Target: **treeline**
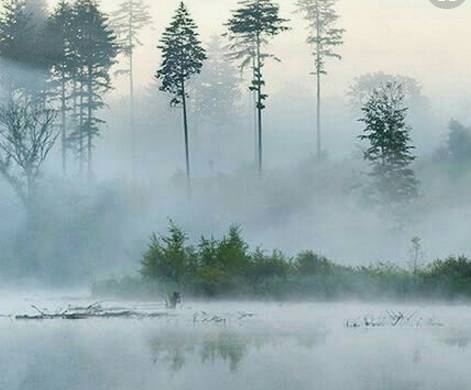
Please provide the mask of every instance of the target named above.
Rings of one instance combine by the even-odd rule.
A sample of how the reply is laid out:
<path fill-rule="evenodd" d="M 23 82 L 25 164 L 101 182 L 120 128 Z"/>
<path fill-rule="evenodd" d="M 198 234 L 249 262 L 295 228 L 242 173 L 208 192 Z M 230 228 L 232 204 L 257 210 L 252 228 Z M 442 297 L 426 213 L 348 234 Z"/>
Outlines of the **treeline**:
<path fill-rule="evenodd" d="M 136 296 L 159 297 L 173 291 L 179 291 L 194 297 L 219 298 L 320 299 L 409 299 L 413 298 L 448 299 L 471 298 L 471 260 L 465 257 L 450 257 L 444 260 L 437 260 L 423 267 L 417 261 L 419 239 L 414 237 L 410 270 L 387 263 L 380 263 L 375 265 L 354 267 L 340 265 L 312 251 L 304 251 L 293 257 L 288 256 L 279 250 L 268 252 L 260 248 L 252 249 L 244 239 L 238 226 L 232 226 L 223 238 L 202 237 L 196 245 L 191 244 L 186 233 L 171 222 L 168 234 L 158 236 L 154 234 L 141 262 L 140 277 L 128 277 L 121 280 L 113 279 L 93 284 L 94 295 Z"/>
<path fill-rule="evenodd" d="M 44 163 L 58 138 L 61 144 L 63 172 L 68 172 L 70 151 L 74 152 L 80 173 L 88 172 L 89 180 L 93 177 L 93 157 L 96 138 L 101 135 L 103 122 L 99 111 L 105 107 L 105 95 L 113 88 L 111 71 L 120 53 L 129 63 L 117 73 L 129 76 L 129 93 L 132 166 L 135 159 L 136 127 L 134 120 L 134 78 L 135 50 L 141 43 L 139 37 L 142 29 L 152 23 L 149 7 L 143 0 L 129 0 L 121 2 L 117 10 L 110 15 L 104 12 L 97 0 L 61 0 L 49 14 L 45 0 L 3 0 L 0 15 L 0 66 L 2 70 L 1 88 L 5 95 L 6 104 L 0 107 L 0 173 L 23 199 L 20 187 L 35 188 Z M 411 166 L 416 159 L 407 122 L 406 84 L 394 79 L 375 84 L 373 89 L 356 88 L 356 94 L 366 93 L 361 103 L 363 132 L 358 138 L 365 142 L 364 160 L 372 166 L 370 174 L 376 200 L 398 210 L 418 196 L 419 183 Z M 221 96 L 237 94 L 237 86 L 231 78 L 210 77 L 205 89 L 192 88 L 192 81 L 209 65 L 217 73 L 222 71 L 199 38 L 198 26 L 184 2 L 180 2 L 170 23 L 160 38 L 157 47 L 161 52 L 161 64 L 156 67 L 155 79 L 160 90 L 170 95 L 170 104 L 181 109 L 183 119 L 185 163 L 188 191 L 191 195 L 191 129 L 189 104 L 202 114 L 201 106 L 208 105 L 211 112 L 220 108 L 212 103 Z M 278 58 L 266 50 L 270 41 L 290 28 L 290 21 L 282 17 L 279 5 L 271 0 L 244 0 L 238 2 L 225 26 L 222 59 L 249 76 L 247 88 L 254 96 L 257 133 L 257 166 L 261 174 L 263 166 L 263 112 L 267 105 L 266 83 L 264 69 L 268 60 Z M 327 59 L 340 57 L 337 50 L 343 43 L 344 30 L 338 26 L 339 16 L 336 11 L 336 0 L 298 0 L 295 6 L 306 20 L 308 29 L 308 44 L 313 47 L 317 95 L 317 158 L 321 159 L 323 150 L 321 128 L 321 79 L 327 72 Z M 47 121 L 30 121 L 25 119 L 44 116 L 45 112 L 54 117 Z M 47 137 L 35 137 L 38 127 Z M 46 150 L 40 157 L 35 153 L 24 152 Z M 234 98 L 228 98 L 229 105 L 234 103 Z M 33 168 L 38 174 L 31 175 Z"/>

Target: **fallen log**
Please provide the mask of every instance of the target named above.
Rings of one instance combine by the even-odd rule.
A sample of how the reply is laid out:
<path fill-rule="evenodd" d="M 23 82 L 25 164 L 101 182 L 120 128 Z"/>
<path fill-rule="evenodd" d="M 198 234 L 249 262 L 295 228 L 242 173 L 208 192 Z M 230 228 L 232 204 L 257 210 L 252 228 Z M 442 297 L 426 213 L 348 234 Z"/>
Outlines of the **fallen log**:
<path fill-rule="evenodd" d="M 124 308 L 104 308 L 97 303 L 86 307 L 70 307 L 63 311 L 56 313 L 48 313 L 45 309 L 41 310 L 35 306 L 30 306 L 39 314 L 31 315 L 17 315 L 13 317 L 17 320 L 27 320 L 31 321 L 50 320 L 75 320 L 98 319 L 128 318 L 141 319 L 149 319 L 163 317 L 173 315 L 167 312 L 153 312 L 149 313 L 141 312 Z"/>

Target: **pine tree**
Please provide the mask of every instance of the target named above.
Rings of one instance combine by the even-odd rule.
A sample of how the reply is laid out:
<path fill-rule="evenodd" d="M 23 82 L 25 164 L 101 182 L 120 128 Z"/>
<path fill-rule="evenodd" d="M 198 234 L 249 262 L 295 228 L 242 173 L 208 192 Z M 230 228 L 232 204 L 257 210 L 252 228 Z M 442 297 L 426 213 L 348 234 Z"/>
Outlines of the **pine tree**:
<path fill-rule="evenodd" d="M 316 87 L 317 93 L 316 114 L 317 150 L 317 157 L 321 160 L 322 152 L 321 110 L 321 80 L 322 76 L 327 74 L 326 67 L 326 60 L 331 57 L 341 59 L 341 57 L 334 49 L 343 44 L 343 37 L 346 30 L 336 27 L 339 17 L 335 9 L 337 0 L 297 0 L 297 6 L 298 12 L 302 13 L 305 19 L 308 23 L 309 34 L 306 42 L 314 47 L 313 55 L 315 60 L 314 67 L 314 72 L 317 83 Z"/>
<path fill-rule="evenodd" d="M 262 72 L 267 58 L 277 58 L 272 55 L 262 51 L 264 46 L 268 43 L 269 39 L 274 37 L 284 31 L 289 30 L 286 25 L 287 19 L 282 19 L 279 15 L 279 6 L 270 0 L 243 0 L 239 2 L 239 8 L 233 11 L 232 16 L 226 24 L 228 31 L 227 36 L 231 42 L 232 58 L 241 61 L 240 66 L 243 69 L 252 63 L 252 80 L 250 88 L 256 95 L 257 122 L 258 138 L 258 168 L 261 175 L 263 167 L 263 133 L 262 112 L 266 108 L 265 101 L 268 96 L 263 90 L 265 83 Z"/>
<path fill-rule="evenodd" d="M 129 67 L 125 70 L 118 71 L 121 74 L 129 75 L 130 111 L 131 142 L 132 164 L 132 175 L 135 176 L 136 143 L 134 91 L 134 53 L 137 46 L 142 46 L 139 35 L 144 28 L 152 23 L 152 18 L 149 10 L 149 6 L 141 0 L 125 0 L 119 5 L 119 9 L 113 13 L 112 25 L 117 37 L 117 41 L 121 52 L 129 61 Z"/>
<path fill-rule="evenodd" d="M 11 101 L 20 96 L 26 101 L 44 106 L 46 97 L 46 84 L 49 69 L 45 53 L 47 47 L 44 37 L 44 29 L 47 18 L 44 0 L 39 0 L 34 3 L 30 0 L 5 0 L 0 15 L 0 54 L 2 71 L 1 80 L 6 97 Z"/>
<path fill-rule="evenodd" d="M 95 0 L 78 0 L 73 9 L 72 33 L 74 38 L 70 43 L 70 56 L 72 63 L 75 84 L 73 98 L 77 100 L 78 114 L 78 127 L 71 135 L 70 140 L 78 151 L 81 168 L 87 162 L 89 181 L 92 176 L 94 139 L 100 134 L 100 126 L 105 122 L 97 116 L 97 111 L 105 106 L 103 95 L 112 89 L 111 77 L 110 72 L 118 52 L 115 35 L 110 27 L 107 15 L 102 12 Z"/>
<path fill-rule="evenodd" d="M 72 64 L 72 57 L 70 49 L 70 43 L 74 38 L 72 33 L 73 9 L 66 0 L 61 0 L 58 4 L 49 18 L 46 31 L 46 38 L 49 44 L 48 56 L 51 68 L 51 75 L 49 96 L 58 101 L 60 107 L 61 145 L 63 174 L 67 172 L 67 148 L 68 128 L 67 113 L 70 109 L 69 98 L 73 71 Z"/>
<path fill-rule="evenodd" d="M 26 11 L 24 0 L 9 0 L 3 2 L 3 6 L 0 16 L 0 54 L 2 71 L 0 72 L 2 85 L 8 100 L 13 101 L 15 95 L 26 87 L 22 81 L 23 79 L 22 73 L 16 69 L 28 68 L 31 61 L 31 53 L 34 47 L 34 28 L 31 15 Z"/>
<path fill-rule="evenodd" d="M 194 107 L 193 112 L 197 118 L 203 121 L 210 122 L 218 126 L 223 126 L 233 121 L 237 115 L 237 103 L 240 97 L 240 84 L 241 80 L 238 70 L 231 62 L 227 61 L 227 53 L 220 36 L 213 36 L 207 46 L 207 60 L 204 68 L 200 74 L 191 85 L 192 101 Z"/>
<path fill-rule="evenodd" d="M 156 74 L 156 78 L 161 82 L 160 90 L 168 93 L 172 95 L 171 105 L 176 106 L 182 106 L 185 144 L 186 168 L 187 181 L 189 194 L 191 190 L 191 173 L 189 143 L 188 114 L 188 110 L 187 106 L 188 100 L 187 82 L 195 75 L 201 72 L 206 57 L 206 53 L 199 39 L 199 35 L 197 31 L 197 26 L 191 17 L 187 8 L 183 2 L 181 2 L 170 25 L 165 31 L 158 47 L 162 52 L 163 60 L 159 69 Z"/>
<path fill-rule="evenodd" d="M 413 154 L 414 146 L 411 145 L 410 129 L 406 124 L 407 108 L 404 104 L 404 93 L 400 84 L 389 83 L 376 88 L 363 108 L 363 118 L 359 120 L 366 125 L 363 134 L 359 136 L 360 140 L 368 141 L 369 145 L 364 154 L 364 159 L 370 163 L 372 167 L 370 175 L 374 182 L 375 191 L 383 202 L 392 206 L 403 205 L 418 196 L 418 183 L 411 165 L 417 159 Z"/>

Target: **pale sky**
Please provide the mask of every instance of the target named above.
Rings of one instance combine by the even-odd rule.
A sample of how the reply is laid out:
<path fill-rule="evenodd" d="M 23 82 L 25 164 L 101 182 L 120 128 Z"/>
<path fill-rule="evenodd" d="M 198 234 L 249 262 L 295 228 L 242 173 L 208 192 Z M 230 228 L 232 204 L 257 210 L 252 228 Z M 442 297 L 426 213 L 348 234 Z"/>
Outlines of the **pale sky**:
<path fill-rule="evenodd" d="M 331 60 L 328 65 L 329 76 L 324 83 L 324 93 L 328 96 L 343 95 L 354 77 L 364 73 L 381 70 L 390 73 L 400 73 L 417 78 L 423 85 L 426 93 L 441 98 L 467 94 L 471 89 L 471 56 L 469 52 L 469 38 L 471 34 L 471 0 L 455 10 L 442 10 L 435 7 L 427 0 L 339 0 L 338 10 L 341 15 L 340 25 L 347 30 L 344 47 L 339 50 L 343 56 L 343 61 Z M 266 71 L 267 84 L 275 91 L 287 86 L 305 85 L 309 82 L 312 60 L 309 47 L 305 43 L 305 22 L 293 13 L 295 0 L 279 0 L 282 16 L 291 19 L 292 30 L 275 39 L 270 49 L 284 62 L 268 65 Z M 160 34 L 168 23 L 180 0 L 148 0 L 154 15 L 154 28 L 143 32 L 144 47 L 139 50 L 136 57 L 138 85 L 144 87 L 151 81 L 159 60 L 159 53 L 155 47 Z M 219 34 L 224 31 L 223 26 L 237 0 L 185 0 L 199 27 L 204 41 L 213 34 Z M 105 11 L 115 9 L 121 0 L 102 0 Z"/>

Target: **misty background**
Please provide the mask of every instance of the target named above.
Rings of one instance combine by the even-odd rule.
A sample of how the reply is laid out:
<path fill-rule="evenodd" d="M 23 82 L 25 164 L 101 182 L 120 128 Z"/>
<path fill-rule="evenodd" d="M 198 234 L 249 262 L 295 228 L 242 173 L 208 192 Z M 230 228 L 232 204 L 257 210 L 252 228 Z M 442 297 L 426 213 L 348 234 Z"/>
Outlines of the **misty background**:
<path fill-rule="evenodd" d="M 151 233 L 165 231 L 168 218 L 172 218 L 196 239 L 201 235 L 220 234 L 232 223 L 240 223 L 250 244 L 280 249 L 292 254 L 303 249 L 311 249 L 344 264 L 367 264 L 384 260 L 407 265 L 411 237 L 422 237 L 424 261 L 453 254 L 471 254 L 469 193 L 471 189 L 469 165 L 453 167 L 436 158 L 437 151 L 446 144 L 450 118 L 470 126 L 471 59 L 463 43 L 470 32 L 469 21 L 471 5 L 466 3 L 455 11 L 444 11 L 423 0 L 412 3 L 406 0 L 384 1 L 339 2 L 340 25 L 346 29 L 345 44 L 341 47 L 342 61 L 328 61 L 328 75 L 324 80 L 324 144 L 327 160 L 321 163 L 314 159 L 315 85 L 311 72 L 313 64 L 312 50 L 306 43 L 305 21 L 294 13 L 293 1 L 279 0 L 282 16 L 290 19 L 291 30 L 276 38 L 269 47 L 283 62 L 267 62 L 265 74 L 269 96 L 265 113 L 265 174 L 260 182 L 254 168 L 254 123 L 247 77 L 241 82 L 236 114 L 222 125 L 200 120 L 191 123 L 191 157 L 194 169 L 194 195 L 189 203 L 185 191 L 183 141 L 180 110 L 170 108 L 168 96 L 159 91 L 154 75 L 161 59 L 156 47 L 159 37 L 169 22 L 178 2 L 150 2 L 154 19 L 153 26 L 142 33 L 143 46 L 136 50 L 136 179 L 132 181 L 127 86 L 126 77 L 116 77 L 113 81 L 115 88 L 106 98 L 108 107 L 100 114 L 107 122 L 96 147 L 93 185 L 86 184 L 72 168 L 67 178 L 62 178 L 59 147 L 48 162 L 43 177 L 41 234 L 40 245 L 34 245 L 35 268 L 26 274 L 20 257 L 30 255 L 24 229 L 25 214 L 18 201 L 5 183 L 0 180 L 0 277 L 10 283 L 19 277 L 57 283 L 83 283 L 112 275 L 119 276 L 136 270 Z M 411 209 L 408 224 L 399 227 L 384 211 L 368 205 L 360 143 L 357 138 L 361 131 L 358 108 L 352 107 L 348 92 L 356 77 L 375 72 L 412 77 L 421 85 L 420 95 L 411 97 L 409 122 L 418 159 L 414 167 L 421 184 L 421 196 Z M 227 0 L 188 0 L 187 4 L 199 28 L 205 45 L 215 35 L 221 35 L 235 2 Z M 117 7 L 116 1 L 102 0 L 103 9 L 109 13 Z"/>

